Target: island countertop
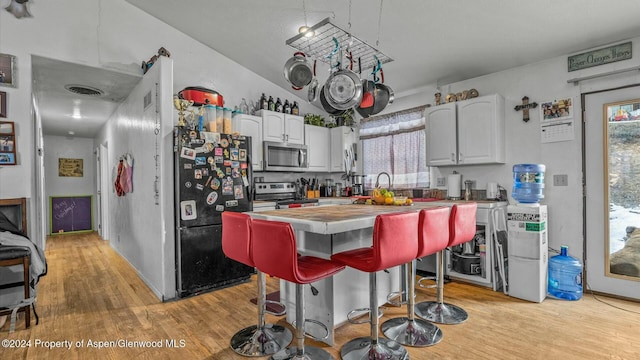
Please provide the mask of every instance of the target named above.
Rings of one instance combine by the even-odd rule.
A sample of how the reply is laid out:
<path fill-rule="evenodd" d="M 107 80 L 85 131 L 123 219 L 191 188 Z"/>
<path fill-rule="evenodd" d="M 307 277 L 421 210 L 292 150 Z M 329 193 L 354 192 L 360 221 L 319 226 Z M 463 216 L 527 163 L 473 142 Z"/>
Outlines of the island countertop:
<path fill-rule="evenodd" d="M 442 206 L 442 204 L 432 203 L 415 203 L 411 206 L 356 205 L 347 205 L 316 207 L 310 207 L 276 210 L 267 211 L 256 213 L 249 213 L 253 217 L 259 219 L 288 222 L 296 230 L 320 234 L 334 234 L 354 230 L 364 229 L 373 227 L 377 215 L 386 213 L 407 212 L 418 211 L 425 208 L 437 206 Z"/>

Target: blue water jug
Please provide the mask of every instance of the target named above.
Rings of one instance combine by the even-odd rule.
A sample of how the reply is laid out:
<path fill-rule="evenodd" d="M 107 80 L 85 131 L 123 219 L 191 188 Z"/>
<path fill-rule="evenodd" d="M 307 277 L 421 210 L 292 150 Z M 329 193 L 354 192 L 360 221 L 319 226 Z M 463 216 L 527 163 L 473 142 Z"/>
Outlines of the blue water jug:
<path fill-rule="evenodd" d="M 513 171 L 514 181 L 512 195 L 513 198 L 520 203 L 537 203 L 544 198 L 544 179 L 545 165 L 541 164 L 517 164 L 513 166 Z"/>
<path fill-rule="evenodd" d="M 578 259 L 567 255 L 568 246 L 562 246 L 560 255 L 553 256 L 549 260 L 548 287 L 548 293 L 552 296 L 560 299 L 573 300 L 581 299 L 583 290 L 582 283 L 582 267 Z"/>

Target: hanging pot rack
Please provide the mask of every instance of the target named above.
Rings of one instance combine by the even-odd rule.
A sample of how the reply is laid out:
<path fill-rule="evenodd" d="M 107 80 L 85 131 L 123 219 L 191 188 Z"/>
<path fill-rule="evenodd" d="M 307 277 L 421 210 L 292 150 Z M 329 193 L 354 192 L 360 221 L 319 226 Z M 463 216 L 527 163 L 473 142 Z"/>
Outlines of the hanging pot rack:
<path fill-rule="evenodd" d="M 303 52 L 310 58 L 319 60 L 331 66 L 331 56 L 329 56 L 335 47 L 334 37 L 338 40 L 341 49 L 349 49 L 352 55 L 352 59 L 358 59 L 363 69 L 357 69 L 363 71 L 370 68 L 374 68 L 378 63 L 385 64 L 394 60 L 377 49 L 342 29 L 331 22 L 330 18 L 326 18 L 313 26 L 308 31 L 313 31 L 315 35 L 311 37 L 306 37 L 304 33 L 295 36 L 287 40 L 285 44 Z"/>

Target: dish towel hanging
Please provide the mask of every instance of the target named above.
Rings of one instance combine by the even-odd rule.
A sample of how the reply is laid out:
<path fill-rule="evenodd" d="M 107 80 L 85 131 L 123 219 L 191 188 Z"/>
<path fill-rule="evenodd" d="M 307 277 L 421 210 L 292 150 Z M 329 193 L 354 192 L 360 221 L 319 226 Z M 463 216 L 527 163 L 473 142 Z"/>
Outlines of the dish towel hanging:
<path fill-rule="evenodd" d="M 125 194 L 122 184 L 122 180 L 124 169 L 124 161 L 121 159 L 119 162 L 118 166 L 116 179 L 114 184 L 116 192 L 116 195 L 119 197 L 124 196 Z"/>

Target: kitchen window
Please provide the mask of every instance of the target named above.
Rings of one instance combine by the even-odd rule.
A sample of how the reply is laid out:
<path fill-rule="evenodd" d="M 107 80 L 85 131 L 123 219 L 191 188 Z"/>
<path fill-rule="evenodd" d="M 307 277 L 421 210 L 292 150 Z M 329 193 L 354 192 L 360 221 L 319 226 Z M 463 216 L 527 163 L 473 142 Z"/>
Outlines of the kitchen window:
<path fill-rule="evenodd" d="M 425 120 L 423 114 L 425 107 L 421 106 L 393 113 L 361 119 L 360 138 L 362 142 L 363 171 L 365 176 L 365 186 L 368 190 L 374 187 L 377 175 L 382 172 L 386 172 L 391 176 L 394 189 L 424 188 L 429 187 L 429 169 L 426 165 Z M 380 185 L 387 188 L 386 177 L 382 177 Z"/>

